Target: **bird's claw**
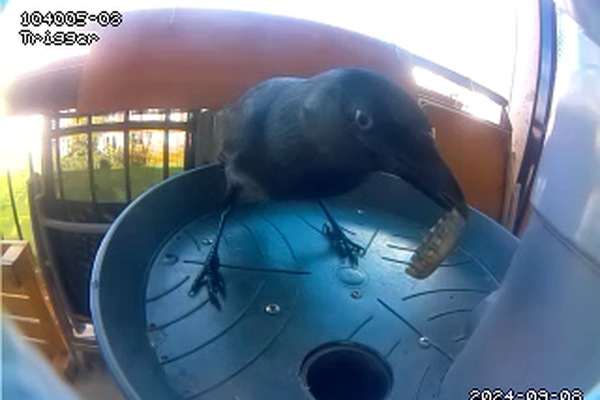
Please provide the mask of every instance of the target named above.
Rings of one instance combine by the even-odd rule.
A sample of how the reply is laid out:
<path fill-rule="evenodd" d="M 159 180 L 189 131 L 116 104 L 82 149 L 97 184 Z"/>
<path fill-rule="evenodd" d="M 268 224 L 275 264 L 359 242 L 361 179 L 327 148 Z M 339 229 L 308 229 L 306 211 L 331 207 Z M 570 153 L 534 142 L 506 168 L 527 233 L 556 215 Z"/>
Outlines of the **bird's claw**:
<path fill-rule="evenodd" d="M 225 294 L 225 282 L 221 274 L 217 269 L 214 273 L 209 273 L 206 279 L 206 284 L 208 291 L 209 299 L 213 305 L 220 309 L 220 302 L 218 296 L 220 293 L 224 298 Z"/>
<path fill-rule="evenodd" d="M 358 264 L 358 258 L 364 254 L 365 249 L 348 238 L 346 234 L 338 227 L 330 225 L 326 223 L 323 227 L 323 233 L 330 241 L 330 242 L 337 252 L 343 259 L 348 258 L 352 264 Z"/>
<path fill-rule="evenodd" d="M 207 258 L 202 269 L 196 277 L 187 294 L 192 297 L 198 293 L 202 287 L 206 286 L 208 291 L 208 296 L 211 303 L 220 309 L 220 302 L 218 296 L 220 293 L 224 298 L 225 294 L 225 282 L 219 270 L 220 263 L 218 255 L 216 252 L 211 252 Z"/>

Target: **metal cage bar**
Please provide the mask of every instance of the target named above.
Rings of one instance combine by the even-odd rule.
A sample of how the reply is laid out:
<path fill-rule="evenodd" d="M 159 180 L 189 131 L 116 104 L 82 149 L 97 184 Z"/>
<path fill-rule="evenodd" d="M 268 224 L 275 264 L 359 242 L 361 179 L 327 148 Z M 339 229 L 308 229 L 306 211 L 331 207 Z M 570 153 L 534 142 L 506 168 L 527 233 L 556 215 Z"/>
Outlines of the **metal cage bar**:
<path fill-rule="evenodd" d="M 87 156 L 89 179 L 90 195 L 92 203 L 97 203 L 96 184 L 95 186 L 93 151 L 93 139 L 90 125 L 91 121 L 91 117 L 89 114 L 86 118 L 88 122 L 86 125 L 87 147 Z"/>
<path fill-rule="evenodd" d="M 6 173 L 8 190 L 15 226 L 16 227 L 19 240 L 23 240 L 23 235 L 19 219 L 18 211 L 16 205 L 12 183 L 12 177 L 11 179 L 10 169 L 7 169 Z"/>
<path fill-rule="evenodd" d="M 57 137 L 55 141 L 56 166 L 59 190 L 59 194 L 61 199 L 65 199 L 65 194 L 63 180 L 61 164 L 60 141 L 60 137 Z M 52 159 L 53 155 L 49 154 L 52 160 L 52 165 L 54 164 L 54 160 Z M 49 179 L 53 179 L 53 176 Z"/>
<path fill-rule="evenodd" d="M 165 112 L 164 140 L 163 141 L 163 179 L 167 179 L 169 176 L 169 123 L 171 111 L 169 108 Z"/>

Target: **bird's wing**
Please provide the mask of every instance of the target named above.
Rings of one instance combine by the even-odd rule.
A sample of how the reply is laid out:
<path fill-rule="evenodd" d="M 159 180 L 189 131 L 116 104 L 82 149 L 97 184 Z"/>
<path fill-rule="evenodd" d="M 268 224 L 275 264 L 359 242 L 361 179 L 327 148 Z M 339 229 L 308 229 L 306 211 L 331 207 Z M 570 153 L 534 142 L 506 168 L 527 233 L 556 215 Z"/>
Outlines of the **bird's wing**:
<path fill-rule="evenodd" d="M 217 129 L 222 140 L 222 149 L 221 160 L 225 161 L 237 155 L 240 151 L 244 151 L 256 146 L 264 133 L 267 117 L 273 103 L 284 89 L 303 80 L 302 78 L 282 77 L 268 79 L 258 84 L 248 90 L 235 102 L 219 111 L 217 115 Z"/>

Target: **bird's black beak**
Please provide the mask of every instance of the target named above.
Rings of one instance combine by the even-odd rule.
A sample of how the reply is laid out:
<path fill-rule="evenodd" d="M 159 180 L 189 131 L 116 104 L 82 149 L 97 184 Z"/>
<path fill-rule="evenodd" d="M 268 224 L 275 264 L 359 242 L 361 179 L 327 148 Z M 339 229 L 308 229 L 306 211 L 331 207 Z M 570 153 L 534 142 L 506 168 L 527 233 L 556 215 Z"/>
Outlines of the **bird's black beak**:
<path fill-rule="evenodd" d="M 449 167 L 434 149 L 427 146 L 421 149 L 417 148 L 409 149 L 401 153 L 388 157 L 384 170 L 402 178 L 411 184 L 447 211 L 450 212 L 454 209 L 467 221 L 469 210 L 461 188 Z"/>
<path fill-rule="evenodd" d="M 462 191 L 455 177 L 448 166 L 437 152 L 432 137 L 421 135 L 415 140 L 405 142 L 403 146 L 397 146 L 393 153 L 384 151 L 384 170 L 402 178 L 411 184 L 447 211 L 422 240 L 411 258 L 410 265 L 404 272 L 417 279 L 424 279 L 434 272 L 456 245 L 460 235 L 466 224 L 469 211 Z"/>

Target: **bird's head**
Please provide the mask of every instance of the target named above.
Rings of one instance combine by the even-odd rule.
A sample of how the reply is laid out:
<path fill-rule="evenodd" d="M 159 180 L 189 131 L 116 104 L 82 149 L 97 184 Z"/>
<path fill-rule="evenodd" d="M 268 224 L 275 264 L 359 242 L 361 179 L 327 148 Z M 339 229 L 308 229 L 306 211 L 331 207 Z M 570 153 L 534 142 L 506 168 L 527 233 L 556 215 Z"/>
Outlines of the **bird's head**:
<path fill-rule="evenodd" d="M 334 131 L 345 136 L 348 148 L 359 146 L 368 149 L 376 169 L 391 173 L 406 180 L 446 210 L 457 209 L 466 220 L 468 213 L 468 208 L 461 189 L 450 169 L 437 152 L 428 119 L 413 98 L 389 78 L 373 71 L 354 68 L 341 68 L 331 70 L 315 76 L 307 81 L 310 90 L 305 102 L 305 110 L 318 110 L 318 115 L 327 115 L 327 123 L 323 124 L 329 132 Z"/>

